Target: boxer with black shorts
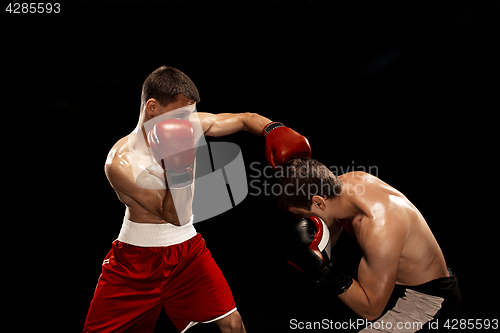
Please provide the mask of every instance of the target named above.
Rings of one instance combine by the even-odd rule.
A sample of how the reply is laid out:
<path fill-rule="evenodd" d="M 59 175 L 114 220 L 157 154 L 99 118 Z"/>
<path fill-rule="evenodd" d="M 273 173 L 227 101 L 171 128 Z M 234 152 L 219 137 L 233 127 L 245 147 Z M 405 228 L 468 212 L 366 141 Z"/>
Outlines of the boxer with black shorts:
<path fill-rule="evenodd" d="M 383 332 L 403 331 L 408 332 L 429 328 L 429 322 L 438 318 L 458 318 L 461 305 L 461 297 L 457 278 L 448 267 L 440 247 L 421 213 L 402 193 L 371 174 L 360 172 L 351 172 L 337 177 L 326 166 L 311 158 L 299 158 L 288 161 L 283 172 L 283 190 L 279 198 L 279 205 L 299 218 L 288 222 L 288 229 L 283 232 L 280 246 L 288 261 L 307 275 L 329 295 L 338 296 L 343 302 L 360 316 L 370 321 L 378 321 L 372 327 L 384 327 Z M 328 247 L 335 244 L 343 229 L 357 241 L 363 255 L 358 268 L 357 280 L 352 279 L 334 266 L 330 261 Z M 329 234 L 331 245 L 321 240 L 325 233 Z M 446 320 L 439 320 L 441 326 Z M 410 323 L 412 328 L 406 329 Z"/>
<path fill-rule="evenodd" d="M 248 131 L 259 136 L 265 135 L 264 128 L 272 121 L 255 113 L 225 114 L 193 113 L 196 103 L 200 101 L 196 86 L 184 73 L 172 67 L 160 67 L 147 77 L 142 88 L 140 117 L 136 128 L 112 147 L 105 162 L 105 173 L 120 201 L 125 204 L 126 209 L 121 230 L 102 266 L 102 271 L 85 322 L 83 332 L 153 332 L 162 307 L 179 331 L 183 332 L 197 323 L 215 322 L 222 332 L 246 332 L 225 278 L 206 247 L 203 239 L 193 226 L 192 204 L 195 179 L 195 158 L 194 149 L 202 136 L 224 136 L 240 131 Z M 288 150 L 287 137 L 275 144 Z"/>

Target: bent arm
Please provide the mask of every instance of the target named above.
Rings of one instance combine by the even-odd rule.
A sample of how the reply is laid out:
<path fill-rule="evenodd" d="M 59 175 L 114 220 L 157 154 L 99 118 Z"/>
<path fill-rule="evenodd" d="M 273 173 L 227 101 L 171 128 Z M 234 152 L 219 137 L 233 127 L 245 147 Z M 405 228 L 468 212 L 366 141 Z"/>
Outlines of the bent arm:
<path fill-rule="evenodd" d="M 358 281 L 354 280 L 350 288 L 345 292 L 338 296 L 341 300 L 355 312 L 363 318 L 370 320 L 375 320 L 381 315 L 390 297 L 396 281 L 395 274 L 388 272 L 390 274 L 374 274 L 373 272 L 366 263 L 366 259 L 364 257 L 361 261 L 358 271 Z"/>
<path fill-rule="evenodd" d="M 392 228 L 392 226 L 385 225 L 384 227 L 371 226 L 365 233 L 368 237 L 362 237 L 359 241 L 363 254 L 358 270 L 358 280 L 353 282 L 350 288 L 345 292 L 338 296 L 342 301 L 360 316 L 368 320 L 373 320 L 377 318 L 382 314 L 394 288 L 396 282 L 399 258 L 405 239 L 402 228 Z M 372 221 L 372 225 L 377 225 Z"/>
<path fill-rule="evenodd" d="M 108 180 L 122 202 L 127 205 L 139 205 L 148 212 L 168 222 L 179 225 L 182 225 L 188 222 L 192 214 L 192 209 L 191 205 L 193 196 L 192 187 L 188 187 L 176 190 L 167 190 L 165 174 L 162 179 L 149 173 L 145 179 L 140 180 L 140 185 L 135 181 L 132 171 L 129 165 L 118 159 L 110 163 L 106 163 L 105 170 Z"/>
<path fill-rule="evenodd" d="M 205 135 L 215 137 L 229 135 L 239 131 L 248 131 L 255 135 L 262 136 L 264 127 L 271 122 L 271 120 L 256 113 L 229 113 L 213 114 L 200 112 L 198 113 L 203 130 Z"/>

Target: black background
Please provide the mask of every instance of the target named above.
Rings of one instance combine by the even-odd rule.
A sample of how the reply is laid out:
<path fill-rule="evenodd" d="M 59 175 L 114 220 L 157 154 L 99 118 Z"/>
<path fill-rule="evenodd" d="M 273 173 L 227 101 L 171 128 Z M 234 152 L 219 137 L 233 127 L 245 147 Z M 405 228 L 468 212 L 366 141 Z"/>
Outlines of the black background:
<path fill-rule="evenodd" d="M 293 128 L 310 139 L 314 157 L 329 166 L 344 168 L 376 166 L 377 176 L 403 192 L 422 212 L 441 246 L 448 262 L 458 275 L 464 301 L 463 317 L 477 319 L 498 318 L 497 245 L 498 210 L 496 205 L 498 83 L 500 51 L 500 30 L 498 9 L 489 3 L 465 2 L 396 5 L 355 2 L 200 2 L 170 3 L 146 2 L 63 2 L 61 14 L 10 14 L 4 11 L 8 3 L 2 3 L 2 61 L 0 72 L 3 124 L 4 217 L 4 288 L 11 314 L 7 321 L 11 331 L 80 332 L 100 273 L 102 260 L 119 232 L 124 210 L 106 179 L 103 168 L 107 153 L 115 141 L 131 132 L 138 120 L 142 81 L 161 64 L 181 69 L 196 83 L 201 96 L 198 112 L 255 112 Z M 282 215 L 276 208 L 273 196 L 256 195 L 253 188 L 247 198 L 232 210 L 196 225 L 229 283 L 248 332 L 285 332 L 292 317 L 300 321 L 329 319 L 338 322 L 359 318 L 336 298 L 325 298 L 276 255 L 274 240 Z M 249 180 L 257 173 L 249 167 L 253 161 L 265 166 L 264 139 L 247 133 L 239 133 L 216 140 L 236 142 L 242 149 Z M 355 277 L 360 254 L 354 241 L 343 234 L 334 251 L 338 266 Z M 176 332 L 166 316 L 161 314 L 156 331 Z M 189 332 L 216 332 L 214 324 L 194 326 Z"/>

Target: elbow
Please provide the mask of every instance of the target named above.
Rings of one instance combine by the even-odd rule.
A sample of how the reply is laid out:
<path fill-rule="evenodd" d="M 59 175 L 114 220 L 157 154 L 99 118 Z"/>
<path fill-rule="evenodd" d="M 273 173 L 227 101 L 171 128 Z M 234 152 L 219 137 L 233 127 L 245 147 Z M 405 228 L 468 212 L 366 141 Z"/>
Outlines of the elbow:
<path fill-rule="evenodd" d="M 383 314 L 385 307 L 386 304 L 371 302 L 368 299 L 368 302 L 359 307 L 355 310 L 356 313 L 364 319 L 369 320 L 367 321 L 372 321 L 377 319 Z"/>
<path fill-rule="evenodd" d="M 369 321 L 373 321 L 377 319 L 383 314 L 384 308 L 380 309 L 370 308 L 360 313 L 358 313 L 362 318 L 367 320 Z"/>
<path fill-rule="evenodd" d="M 353 282 L 352 286 L 343 294 L 339 295 L 342 301 L 361 317 L 366 320 L 371 321 L 375 320 L 382 316 L 389 300 L 389 296 L 384 293 L 379 293 L 371 291 L 367 291 L 357 282 Z"/>
<path fill-rule="evenodd" d="M 361 315 L 362 318 L 367 320 L 368 321 L 373 321 L 380 317 L 382 313 L 381 313 L 377 315 L 365 314 L 366 315 Z"/>
<path fill-rule="evenodd" d="M 250 126 L 248 125 L 252 124 L 252 123 L 257 116 L 258 118 L 258 114 L 249 112 L 245 112 L 241 114 L 243 118 L 244 131 L 245 130 L 249 131 Z"/>

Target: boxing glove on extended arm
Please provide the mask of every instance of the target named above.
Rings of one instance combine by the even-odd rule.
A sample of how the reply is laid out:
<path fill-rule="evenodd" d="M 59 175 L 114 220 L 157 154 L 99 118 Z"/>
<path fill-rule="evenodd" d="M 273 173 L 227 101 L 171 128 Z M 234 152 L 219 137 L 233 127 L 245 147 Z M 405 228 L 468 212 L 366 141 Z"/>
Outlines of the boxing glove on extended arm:
<path fill-rule="evenodd" d="M 263 128 L 263 133 L 266 138 L 266 145 L 265 150 L 268 163 L 275 169 L 279 166 L 285 166 L 287 162 L 296 157 L 311 157 L 311 148 L 307 139 L 303 136 L 291 129 L 278 122 L 271 122 Z"/>
<path fill-rule="evenodd" d="M 283 235 L 281 245 L 281 250 L 288 262 L 304 273 L 321 288 L 329 294 L 339 295 L 346 291 L 352 284 L 352 278 L 344 274 L 334 266 L 330 260 L 331 254 L 331 247 L 329 230 L 325 223 L 318 217 L 312 217 L 308 218 L 301 218 L 291 223 Z"/>
<path fill-rule="evenodd" d="M 192 184 L 194 175 L 193 168 L 195 156 L 194 145 L 194 129 L 192 125 L 189 121 L 180 119 L 171 119 L 158 122 L 148 134 L 148 141 L 153 153 L 154 158 L 163 168 L 166 171 L 168 184 L 171 189 L 178 189 L 186 187 Z"/>

